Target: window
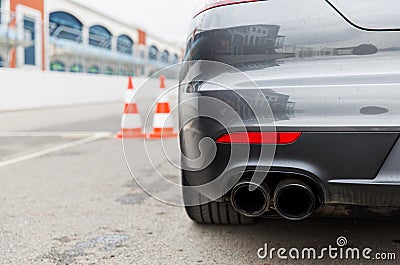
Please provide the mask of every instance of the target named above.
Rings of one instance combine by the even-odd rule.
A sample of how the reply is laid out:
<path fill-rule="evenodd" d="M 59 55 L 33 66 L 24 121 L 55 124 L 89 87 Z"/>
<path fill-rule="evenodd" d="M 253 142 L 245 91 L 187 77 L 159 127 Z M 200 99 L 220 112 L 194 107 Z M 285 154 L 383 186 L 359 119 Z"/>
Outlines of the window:
<path fill-rule="evenodd" d="M 248 44 L 253 45 L 254 43 L 254 36 L 250 36 L 250 42 L 249 40 L 250 43 Z"/>
<path fill-rule="evenodd" d="M 99 68 L 98 66 L 94 65 L 92 66 L 88 69 L 88 73 L 93 74 L 98 74 L 100 73 Z"/>
<path fill-rule="evenodd" d="M 65 64 L 63 62 L 59 61 L 55 61 L 50 64 L 50 70 L 52 71 L 65 72 Z"/>
<path fill-rule="evenodd" d="M 105 72 L 104 70 L 104 74 L 109 75 L 113 75 L 114 73 L 114 71 L 112 67 L 106 67 Z"/>
<path fill-rule="evenodd" d="M 61 39 L 65 39 L 77 42 L 82 42 L 82 29 L 83 25 L 76 17 L 68 13 L 64 12 L 52 12 L 49 17 L 50 25 L 50 35 Z"/>
<path fill-rule="evenodd" d="M 161 61 L 164 62 L 168 63 L 169 61 L 170 54 L 169 53 L 167 50 L 164 50 L 162 54 Z"/>
<path fill-rule="evenodd" d="M 125 35 L 120 35 L 117 39 L 117 51 L 120 53 L 132 55 L 133 53 L 133 46 L 134 44 L 132 40 L 129 36 Z"/>
<path fill-rule="evenodd" d="M 38 69 L 42 67 L 44 62 L 42 54 L 43 52 L 43 47 L 42 45 L 43 41 L 42 34 L 43 36 L 42 25 L 42 13 L 38 10 L 21 5 L 17 5 L 15 12 L 15 21 L 17 21 L 15 26 L 17 30 L 19 37 L 23 37 L 24 41 L 23 45 L 17 45 L 15 52 L 16 66 L 21 67 L 33 68 L 33 67 Z"/>
<path fill-rule="evenodd" d="M 179 62 L 179 56 L 176 54 L 174 54 L 173 59 L 173 63 L 175 64 Z"/>
<path fill-rule="evenodd" d="M 75 73 L 82 73 L 84 72 L 84 68 L 82 64 L 76 63 L 77 64 L 73 64 L 70 68 L 70 72 Z"/>
<path fill-rule="evenodd" d="M 26 16 L 24 16 L 23 23 L 24 30 L 30 34 L 30 40 L 32 43 L 30 46 L 25 48 L 24 54 L 25 64 L 28 65 L 36 65 L 36 40 L 36 32 L 35 28 L 36 24 L 35 21 Z"/>
<path fill-rule="evenodd" d="M 96 25 L 89 28 L 89 45 L 102 48 L 105 49 L 111 50 L 111 47 L 112 35 L 109 30 L 104 27 L 100 25 Z"/>
<path fill-rule="evenodd" d="M 152 60 L 158 60 L 158 49 L 157 47 L 153 45 L 153 46 L 150 47 L 149 52 L 149 59 Z"/>
<path fill-rule="evenodd" d="M 244 38 L 243 36 L 239 34 L 235 34 L 233 38 L 233 53 L 234 55 L 238 55 L 243 54 L 243 47 L 244 45 L 243 40 L 244 42 Z"/>

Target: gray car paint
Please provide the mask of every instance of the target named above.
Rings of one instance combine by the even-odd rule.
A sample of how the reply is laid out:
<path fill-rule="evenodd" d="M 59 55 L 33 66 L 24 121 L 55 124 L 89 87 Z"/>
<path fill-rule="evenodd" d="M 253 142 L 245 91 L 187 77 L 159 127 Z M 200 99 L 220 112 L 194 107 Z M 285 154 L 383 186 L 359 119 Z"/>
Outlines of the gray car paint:
<path fill-rule="evenodd" d="M 304 146 L 297 150 L 295 143 L 292 147 L 297 156 L 290 156 L 285 147 L 277 147 L 277 156 L 272 166 L 284 171 L 300 171 L 316 179 L 324 188 L 326 203 L 343 203 L 375 206 L 400 205 L 397 186 L 399 180 L 395 173 L 400 171 L 397 163 L 400 159 L 400 143 L 396 144 L 400 130 L 400 34 L 395 27 L 400 19 L 389 11 L 379 12 L 387 17 L 378 24 L 375 10 L 369 5 L 370 16 L 362 14 L 364 20 L 356 17 L 339 2 L 318 0 L 271 0 L 259 2 L 234 5 L 212 9 L 195 17 L 189 30 L 186 55 L 186 61 L 208 60 L 226 63 L 242 71 L 251 81 L 241 80 L 237 73 L 216 72 L 204 81 L 229 80 L 233 91 L 259 89 L 282 96 L 289 107 L 274 112 L 275 121 L 265 120 L 261 123 L 248 121 L 247 125 L 267 130 L 273 123 L 278 131 L 299 131 L 318 134 L 322 137 L 323 133 L 350 133 L 358 140 L 363 133 L 371 133 L 381 137 L 388 132 L 386 141 L 381 141 L 382 153 L 378 156 L 372 151 L 369 155 L 377 161 L 370 161 L 374 169 L 364 174 L 363 161 L 358 156 L 349 157 L 345 164 L 329 149 L 315 145 L 314 149 L 306 152 L 325 154 L 320 161 L 314 157 L 306 161 L 301 155 Z M 217 138 L 222 130 L 206 123 L 198 122 L 182 125 L 183 150 L 190 153 L 197 146 L 199 138 L 207 136 Z M 274 31 L 266 35 L 274 44 L 266 44 L 261 53 L 255 49 L 243 54 L 232 36 L 244 33 L 251 38 L 250 27 Z M 196 90 L 188 92 L 185 85 L 181 87 L 180 99 L 197 98 L 214 93 L 221 89 L 206 82 Z M 341 172 L 337 170 L 333 177 L 329 177 L 329 170 L 323 174 L 317 169 L 330 160 L 333 166 L 343 167 Z M 206 179 L 213 173 L 206 171 L 186 173 L 189 179 L 198 180 L 200 176 Z M 343 155 L 358 147 L 336 142 Z M 181 81 L 187 81 L 196 78 L 183 71 Z M 224 51 L 220 49 L 221 40 L 229 42 Z M 374 138 L 362 142 L 359 146 L 370 145 Z M 338 4 L 338 10 L 332 7 L 331 3 Z M 213 171 L 217 170 L 218 165 L 212 165 Z M 190 131 L 191 139 L 184 137 Z M 351 177 L 349 171 L 358 173 Z M 249 165 L 241 165 L 240 170 Z"/>

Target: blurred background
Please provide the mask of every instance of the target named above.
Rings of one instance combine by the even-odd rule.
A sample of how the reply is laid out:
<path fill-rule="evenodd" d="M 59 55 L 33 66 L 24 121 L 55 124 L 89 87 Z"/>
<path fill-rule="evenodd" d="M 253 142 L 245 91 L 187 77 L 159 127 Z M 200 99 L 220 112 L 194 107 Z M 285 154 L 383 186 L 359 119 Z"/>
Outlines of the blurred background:
<path fill-rule="evenodd" d="M 257 258 L 257 250 L 267 243 L 274 247 L 334 246 L 338 236 L 347 236 L 351 245 L 365 246 L 384 251 L 398 251 L 400 244 L 400 231 L 397 219 L 367 220 L 341 219 L 326 219 L 306 220 L 296 224 L 281 220 L 263 220 L 253 226 L 199 226 L 190 221 L 182 207 L 174 207 L 155 199 L 144 192 L 129 174 L 121 142 L 116 136 L 125 129 L 140 133 L 155 130 L 153 110 L 147 118 L 145 111 L 153 106 L 162 91 L 159 78 L 146 79 L 152 74 L 182 61 L 188 25 L 198 4 L 206 0 L 139 1 L 133 0 L 0 0 L 0 264 L 147 264 L 267 264 Z M 166 140 L 124 139 L 130 165 L 136 167 L 135 174 L 148 181 L 157 193 L 167 197 L 173 195 L 159 179 L 158 171 L 166 180 L 180 182 L 181 172 L 166 159 L 165 153 L 173 153 L 172 162 L 179 164 L 178 137 Z M 167 89 L 176 86 L 179 67 L 164 72 Z M 268 260 L 268 264 L 311 264 L 306 260 L 302 261 Z M 129 115 L 136 122 L 134 127 L 122 128 L 121 119 Z M 133 88 L 140 90 L 134 106 L 127 108 Z M 176 90 L 169 95 L 171 109 L 177 106 Z M 148 153 L 152 154 L 153 167 L 148 166 Z M 339 263 L 325 260 L 320 262 L 325 265 Z M 146 117 L 149 127 L 143 126 Z M 139 113 L 125 113 L 129 109 Z M 359 264 L 357 260 L 345 264 Z M 175 124 L 177 116 L 172 113 Z"/>
<path fill-rule="evenodd" d="M 58 0 L 0 0 L 0 68 L 1 92 L 0 110 L 8 110 L 110 101 L 123 99 L 127 80 L 124 76 L 133 76 L 139 78 L 138 82 L 164 68 L 180 62 L 183 56 L 187 29 L 195 9 L 196 1 L 154 1 Z M 27 95 L 23 99 L 19 96 L 21 93 Z M 168 78 L 176 78 L 176 72 Z M 103 74 L 102 78 L 94 77 Z"/>

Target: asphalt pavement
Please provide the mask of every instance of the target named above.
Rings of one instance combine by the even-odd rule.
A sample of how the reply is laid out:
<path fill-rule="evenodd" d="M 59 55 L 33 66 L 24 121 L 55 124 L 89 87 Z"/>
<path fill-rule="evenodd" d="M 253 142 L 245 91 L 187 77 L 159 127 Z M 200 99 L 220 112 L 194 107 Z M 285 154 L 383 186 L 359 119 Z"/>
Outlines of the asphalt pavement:
<path fill-rule="evenodd" d="M 220 264 L 398 264 L 398 261 L 383 262 L 379 261 L 325 259 L 321 260 L 280 260 L 276 256 L 272 259 L 259 259 L 257 251 L 267 244 L 269 248 L 294 248 L 336 246 L 338 236 L 345 236 L 349 247 L 369 247 L 375 251 L 399 253 L 400 241 L 399 219 L 364 219 L 320 218 L 294 223 L 282 220 L 262 220 L 251 226 L 213 226 L 197 225 L 188 219 L 183 208 L 166 204 L 146 194 L 133 180 L 126 165 L 121 141 L 116 139 L 115 135 L 119 128 L 122 103 L 105 103 L 96 105 L 76 106 L 0 113 L 0 264 Z M 128 145 L 131 162 L 142 166 L 147 158 L 140 146 L 143 140 L 130 140 Z M 179 181 L 179 170 L 168 166 L 166 161 L 155 166 L 158 170 L 165 171 L 172 181 Z M 151 178 L 156 172 L 153 168 L 138 168 L 137 174 Z M 163 195 L 170 193 L 155 180 L 154 184 Z M 176 139 L 166 141 L 167 149 L 176 147 Z M 151 152 L 160 147 L 155 143 L 147 145 Z"/>

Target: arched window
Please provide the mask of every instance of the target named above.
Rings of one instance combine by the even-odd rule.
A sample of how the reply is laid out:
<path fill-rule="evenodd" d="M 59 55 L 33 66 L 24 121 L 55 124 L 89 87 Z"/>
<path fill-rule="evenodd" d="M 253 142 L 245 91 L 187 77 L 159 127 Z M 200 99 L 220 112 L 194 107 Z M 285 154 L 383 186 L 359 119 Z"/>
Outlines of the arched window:
<path fill-rule="evenodd" d="M 51 62 L 50 66 L 50 70 L 52 71 L 65 72 L 65 64 L 63 62 L 59 61 L 53 61 L 55 62 Z"/>
<path fill-rule="evenodd" d="M 152 45 L 149 50 L 149 59 L 152 60 L 158 60 L 158 48 L 156 46 Z"/>
<path fill-rule="evenodd" d="M 117 39 L 117 51 L 124 54 L 128 54 L 132 55 L 133 53 L 133 47 L 134 43 L 130 37 L 126 35 L 119 35 Z"/>
<path fill-rule="evenodd" d="M 114 73 L 114 71 L 112 67 L 106 67 L 105 72 L 104 70 L 104 74 L 109 75 L 113 75 Z"/>
<path fill-rule="evenodd" d="M 84 68 L 82 64 L 76 63 L 77 64 L 73 64 L 70 68 L 70 72 L 77 73 L 82 73 L 84 72 Z"/>
<path fill-rule="evenodd" d="M 99 74 L 100 72 L 99 67 L 95 65 L 91 66 L 88 70 L 88 73 L 93 74 Z"/>
<path fill-rule="evenodd" d="M 175 64 L 179 62 L 179 56 L 176 54 L 174 54 L 173 59 L 173 63 Z"/>
<path fill-rule="evenodd" d="M 104 27 L 100 25 L 96 25 L 89 28 L 89 45 L 106 49 L 111 50 L 111 47 L 112 35 L 109 30 Z"/>
<path fill-rule="evenodd" d="M 3 58 L 2 57 L 1 55 L 0 58 L 0 68 L 3 67 L 5 67 Z"/>
<path fill-rule="evenodd" d="M 61 39 L 65 39 L 77 42 L 82 42 L 82 30 L 83 24 L 74 16 L 68 13 L 64 12 L 52 12 L 49 17 L 50 25 L 50 35 Z"/>
<path fill-rule="evenodd" d="M 168 51 L 166 50 L 164 50 L 161 57 L 161 61 L 164 62 L 168 63 L 169 61 L 169 57 L 170 55 Z"/>

